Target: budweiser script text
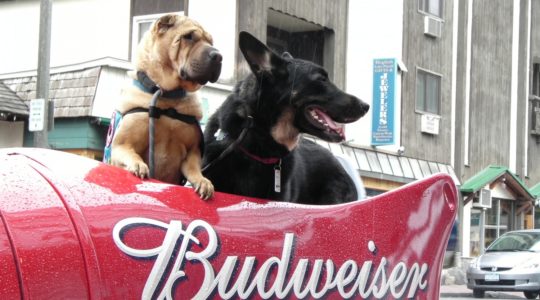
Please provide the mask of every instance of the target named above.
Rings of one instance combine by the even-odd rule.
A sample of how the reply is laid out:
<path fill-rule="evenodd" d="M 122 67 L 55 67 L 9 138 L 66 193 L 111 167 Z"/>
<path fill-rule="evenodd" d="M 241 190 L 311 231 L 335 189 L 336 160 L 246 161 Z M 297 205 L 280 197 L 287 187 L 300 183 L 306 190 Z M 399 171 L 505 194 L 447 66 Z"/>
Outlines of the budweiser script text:
<path fill-rule="evenodd" d="M 193 299 L 206 299 L 217 294 L 222 299 L 237 297 L 245 299 L 256 293 L 263 299 L 274 297 L 282 299 L 287 297 L 302 298 L 310 297 L 319 298 L 336 291 L 343 298 L 359 297 L 364 298 L 372 297 L 378 299 L 386 298 L 390 295 L 395 298 L 413 298 L 419 290 L 425 290 L 428 284 L 426 277 L 429 265 L 416 263 L 408 266 L 402 261 L 393 266 L 389 265 L 386 257 L 382 257 L 377 267 L 371 259 L 360 263 L 353 260 L 347 260 L 338 268 L 331 259 L 313 259 L 299 258 L 293 270 L 292 257 L 296 257 L 293 248 L 295 237 L 293 233 L 285 233 L 282 252 L 280 257 L 273 256 L 266 259 L 256 271 L 255 266 L 259 264 L 254 256 L 227 256 L 219 270 L 215 269 L 212 263 L 219 245 L 218 235 L 211 225 L 201 220 L 194 220 L 184 229 L 181 221 L 173 220 L 168 224 L 154 219 L 134 217 L 117 222 L 113 230 L 113 240 L 121 251 L 134 258 L 155 258 L 154 264 L 144 287 L 142 299 L 173 299 L 173 296 L 181 296 L 181 284 L 188 284 L 180 280 L 190 277 L 184 270 L 187 263 L 196 263 L 204 269 L 204 277 Z M 164 228 L 166 232 L 161 246 L 150 249 L 135 249 L 125 244 L 122 238 L 124 230 L 135 230 L 143 225 Z M 194 234 L 208 235 L 208 241 L 205 247 Z M 200 252 L 191 251 L 193 243 L 202 248 Z M 242 258 L 243 264 L 238 266 Z"/>

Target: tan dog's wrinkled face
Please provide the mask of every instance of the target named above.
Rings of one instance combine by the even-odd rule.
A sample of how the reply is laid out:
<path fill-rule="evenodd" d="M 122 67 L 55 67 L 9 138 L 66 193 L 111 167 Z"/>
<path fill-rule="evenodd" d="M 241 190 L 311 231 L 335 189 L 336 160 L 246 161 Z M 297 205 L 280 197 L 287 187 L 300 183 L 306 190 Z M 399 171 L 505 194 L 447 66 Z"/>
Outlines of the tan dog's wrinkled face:
<path fill-rule="evenodd" d="M 144 71 L 160 86 L 166 90 L 172 90 L 178 88 L 183 88 L 188 91 L 195 91 L 208 82 L 216 82 L 219 77 L 221 71 L 222 57 L 218 50 L 212 46 L 213 42 L 211 35 L 202 28 L 197 22 L 184 16 L 170 14 L 162 17 L 154 23 L 153 27 L 145 35 L 139 46 L 136 66 L 140 70 Z M 151 64 L 157 61 L 162 65 L 157 68 Z"/>

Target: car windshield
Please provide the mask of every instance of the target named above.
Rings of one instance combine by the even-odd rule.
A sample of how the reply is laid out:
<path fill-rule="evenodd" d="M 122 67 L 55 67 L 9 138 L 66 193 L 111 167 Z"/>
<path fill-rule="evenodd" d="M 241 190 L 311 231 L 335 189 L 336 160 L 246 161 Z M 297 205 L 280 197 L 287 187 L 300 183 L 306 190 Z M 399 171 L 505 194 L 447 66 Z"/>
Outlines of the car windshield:
<path fill-rule="evenodd" d="M 505 234 L 497 239 L 488 247 L 487 252 L 502 251 L 536 251 L 540 250 L 540 232 L 511 232 L 506 234 Z"/>

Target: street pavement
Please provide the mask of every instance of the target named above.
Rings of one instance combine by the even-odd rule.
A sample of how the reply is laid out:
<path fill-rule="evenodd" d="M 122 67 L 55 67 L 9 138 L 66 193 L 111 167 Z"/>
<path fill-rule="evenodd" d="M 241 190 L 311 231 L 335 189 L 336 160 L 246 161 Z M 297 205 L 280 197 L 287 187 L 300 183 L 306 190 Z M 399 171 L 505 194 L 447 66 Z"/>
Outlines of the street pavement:
<path fill-rule="evenodd" d="M 453 299 L 451 300 L 470 299 L 475 299 L 473 296 L 472 291 L 465 286 L 467 285 L 441 285 L 440 292 L 440 300 L 446 300 Z M 526 299 L 522 292 L 494 292 L 486 291 L 484 299 Z"/>

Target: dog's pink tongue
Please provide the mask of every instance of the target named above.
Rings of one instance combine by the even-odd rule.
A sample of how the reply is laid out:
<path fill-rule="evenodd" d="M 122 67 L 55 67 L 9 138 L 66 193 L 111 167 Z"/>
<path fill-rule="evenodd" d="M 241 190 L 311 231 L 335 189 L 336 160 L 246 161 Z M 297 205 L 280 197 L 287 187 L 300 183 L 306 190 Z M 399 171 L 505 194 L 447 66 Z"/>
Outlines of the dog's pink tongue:
<path fill-rule="evenodd" d="M 343 124 L 337 123 L 333 120 L 325 113 L 319 109 L 315 109 L 316 112 L 319 117 L 323 119 L 325 124 L 327 124 L 329 128 L 336 132 L 345 139 L 345 127 Z"/>

